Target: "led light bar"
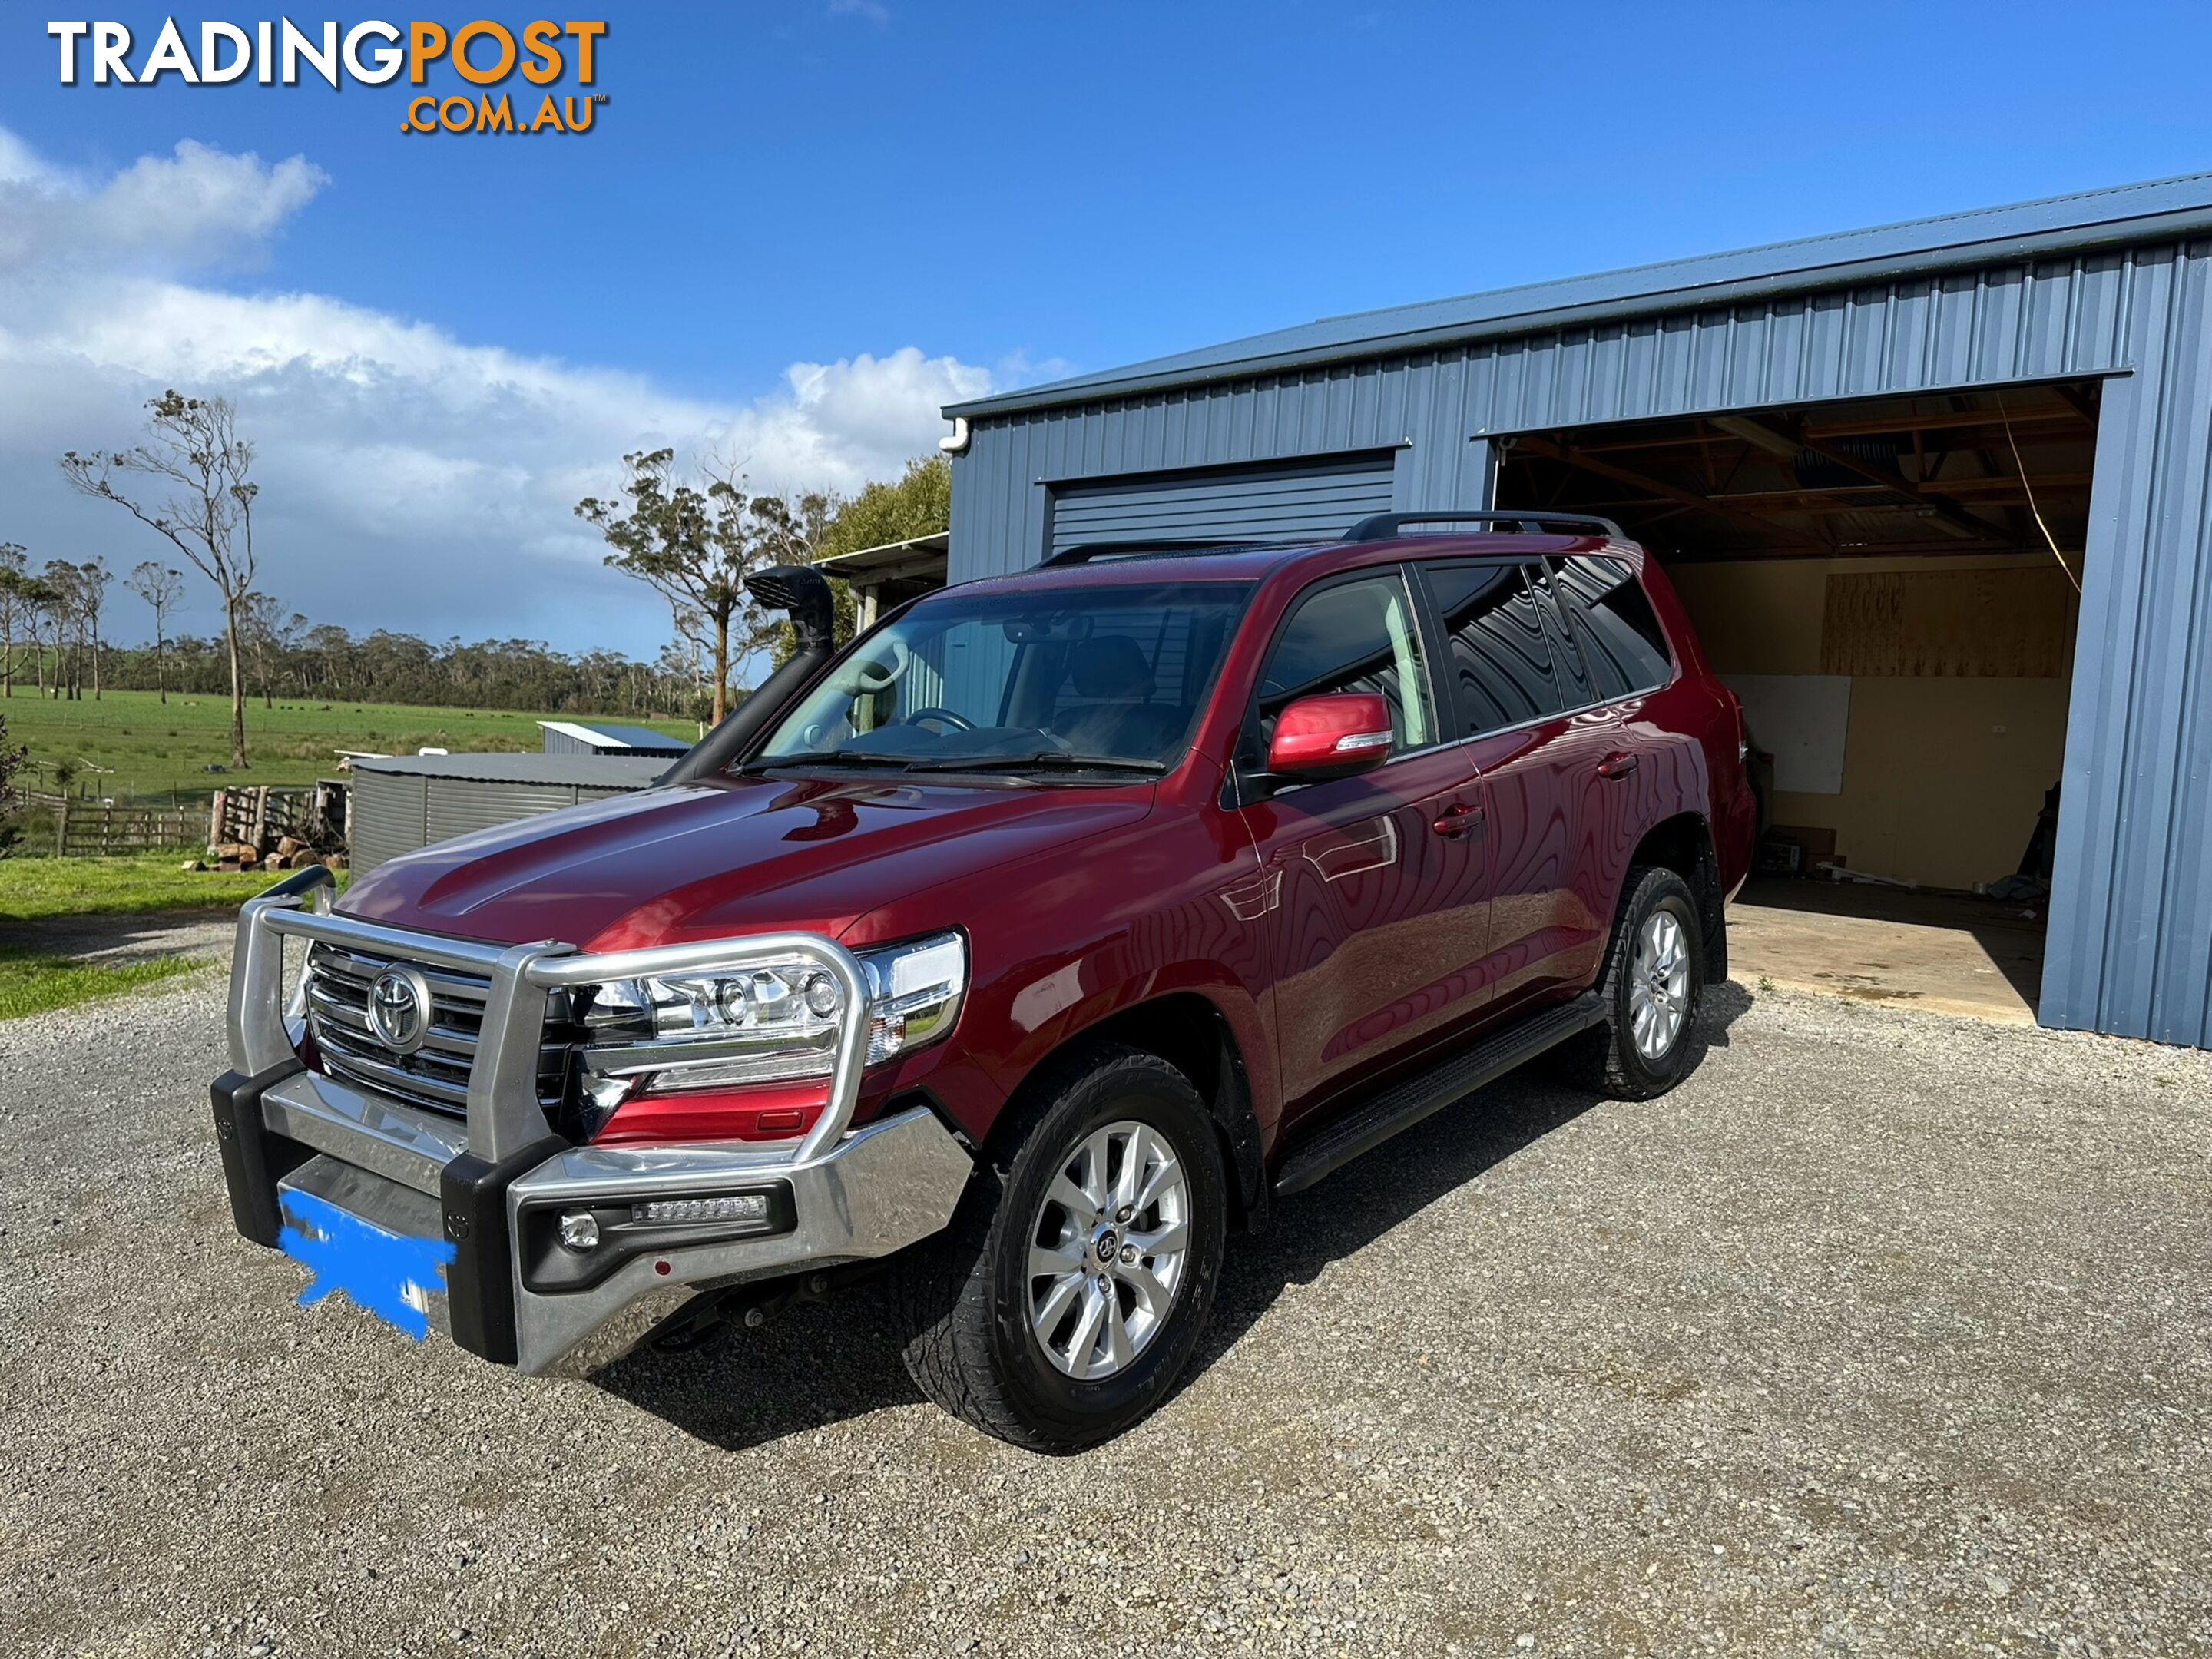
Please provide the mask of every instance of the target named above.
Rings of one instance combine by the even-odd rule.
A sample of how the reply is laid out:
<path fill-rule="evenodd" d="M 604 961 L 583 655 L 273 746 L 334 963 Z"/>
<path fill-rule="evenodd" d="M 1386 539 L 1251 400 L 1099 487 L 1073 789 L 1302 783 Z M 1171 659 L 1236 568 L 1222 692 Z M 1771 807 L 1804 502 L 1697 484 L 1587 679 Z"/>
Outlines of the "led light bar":
<path fill-rule="evenodd" d="M 650 1200 L 635 1205 L 631 1219 L 636 1224 L 660 1224 L 727 1222 L 767 1224 L 770 1219 L 769 1196 L 760 1192 L 702 1197 Z"/>

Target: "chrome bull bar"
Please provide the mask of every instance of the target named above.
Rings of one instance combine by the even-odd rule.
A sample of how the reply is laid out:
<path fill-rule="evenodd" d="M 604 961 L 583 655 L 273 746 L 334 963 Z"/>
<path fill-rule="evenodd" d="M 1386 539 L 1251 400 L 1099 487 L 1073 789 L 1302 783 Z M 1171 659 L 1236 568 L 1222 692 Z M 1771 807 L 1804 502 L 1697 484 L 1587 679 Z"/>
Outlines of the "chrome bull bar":
<path fill-rule="evenodd" d="M 593 955 L 553 939 L 506 947 L 384 926 L 301 904 L 309 895 L 333 884 L 328 869 L 313 865 L 246 902 L 240 910 L 228 1010 L 230 1062 L 241 1073 L 253 1076 L 292 1059 L 296 1050 L 283 1013 L 283 940 L 287 936 L 382 952 L 404 960 L 487 975 L 492 985 L 467 1093 L 465 1149 L 495 1164 L 544 1139 L 549 1130 L 534 1084 L 549 992 L 623 980 L 804 962 L 829 973 L 844 995 L 827 1105 L 792 1155 L 792 1163 L 811 1162 L 844 1137 L 857 1104 L 869 1035 L 869 987 L 865 971 L 853 953 L 823 936 L 787 932 Z"/>
<path fill-rule="evenodd" d="M 447 1239 L 467 1236 L 470 1222 L 455 1215 L 453 1172 L 506 1171 L 477 1222 L 479 1249 L 490 1248 L 485 1223 L 497 1221 L 499 1261 L 482 1261 L 470 1296 L 495 1295 L 512 1308 L 513 1343 L 477 1349 L 542 1372 L 633 1306 L 678 1291 L 890 1254 L 944 1227 L 973 1167 L 969 1156 L 933 1111 L 921 1107 L 853 1129 L 871 1030 L 870 984 L 860 960 L 834 939 L 793 932 L 593 954 L 554 939 L 508 947 L 392 927 L 329 909 L 329 871 L 309 866 L 245 904 L 240 911 L 227 1021 L 234 1087 L 250 1086 L 252 1127 L 357 1174 L 340 1182 L 308 1167 L 281 1185 L 322 1180 L 326 1191 L 384 1191 L 386 1213 L 416 1216 L 424 1194 L 441 1198 Z M 621 980 L 793 963 L 825 971 L 844 994 L 827 1102 L 813 1126 L 794 1142 L 576 1148 L 558 1139 L 540 1101 L 536 1079 L 550 998 L 556 992 Z M 285 1012 L 284 941 L 294 937 L 486 976 L 491 981 L 462 1121 L 303 1069 Z M 521 1222 L 525 1206 L 685 1195 L 769 1182 L 789 1192 L 793 1224 L 775 1235 L 693 1240 L 638 1257 L 585 1290 L 550 1291 L 526 1284 Z M 217 1125 L 227 1142 L 234 1135 L 218 1086 Z M 459 1313 L 448 1328 L 465 1341 Z"/>

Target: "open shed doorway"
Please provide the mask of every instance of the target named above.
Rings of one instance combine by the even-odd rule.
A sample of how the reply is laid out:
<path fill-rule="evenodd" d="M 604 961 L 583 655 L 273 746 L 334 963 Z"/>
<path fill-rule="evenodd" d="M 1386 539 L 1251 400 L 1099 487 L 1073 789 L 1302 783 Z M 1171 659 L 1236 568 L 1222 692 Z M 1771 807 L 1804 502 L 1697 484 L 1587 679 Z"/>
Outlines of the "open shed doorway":
<path fill-rule="evenodd" d="M 1589 511 L 1613 518 L 1657 557 L 1686 606 L 1713 666 L 1745 702 L 1763 808 L 1756 871 L 1731 917 L 1731 945 L 1737 976 L 2002 1018 L 2033 1019 L 2039 988 L 2099 408 L 2099 383 L 2082 381 L 1747 410 L 1737 414 L 1516 434 L 1499 441 L 1498 507 Z"/>

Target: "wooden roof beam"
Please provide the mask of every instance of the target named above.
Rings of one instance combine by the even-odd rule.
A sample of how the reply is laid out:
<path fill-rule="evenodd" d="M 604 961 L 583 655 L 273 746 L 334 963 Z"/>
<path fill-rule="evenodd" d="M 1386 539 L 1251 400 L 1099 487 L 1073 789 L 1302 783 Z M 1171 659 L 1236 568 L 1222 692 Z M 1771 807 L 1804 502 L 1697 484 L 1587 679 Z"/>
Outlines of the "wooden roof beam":
<path fill-rule="evenodd" d="M 1790 538 L 1788 544 L 1824 550 L 1805 538 L 1802 532 L 1780 523 L 1768 515 L 1728 505 L 1681 487 L 1577 451 L 1554 439 L 1522 435 L 1514 439 L 1514 448 L 1565 464 L 1681 505 L 1736 520 L 1769 537 L 1779 531 Z"/>

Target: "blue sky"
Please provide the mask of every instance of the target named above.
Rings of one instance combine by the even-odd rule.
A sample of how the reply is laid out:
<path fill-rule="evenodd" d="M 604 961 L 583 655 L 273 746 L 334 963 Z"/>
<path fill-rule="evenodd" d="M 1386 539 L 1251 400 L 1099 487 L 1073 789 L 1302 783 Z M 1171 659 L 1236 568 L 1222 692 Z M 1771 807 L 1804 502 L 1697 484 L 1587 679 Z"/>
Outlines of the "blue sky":
<path fill-rule="evenodd" d="M 0 535 L 54 557 L 102 553 L 121 568 L 155 550 L 58 489 L 54 453 L 127 438 L 135 394 L 174 375 L 234 396 L 263 443 L 270 489 L 272 590 L 318 618 L 651 651 L 666 634 L 665 613 L 606 574 L 565 507 L 632 444 L 662 441 L 747 459 L 765 483 L 854 484 L 929 444 L 941 397 L 1130 361 L 1325 315 L 2211 167 L 2212 122 L 2201 87 L 2212 23 L 2200 9 L 2138 7 L 1975 6 L 927 5 L 894 0 L 793 0 L 789 4 L 637 4 L 604 11 L 599 130 L 577 137 L 404 137 L 401 87 L 62 88 L 43 10 L 11 6 L 0 27 Z M 106 8 L 149 41 L 163 10 Z M 196 9 L 177 17 L 252 22 L 261 12 Z M 378 12 L 460 21 L 488 8 Z M 362 565 L 420 580 L 362 582 Z"/>

